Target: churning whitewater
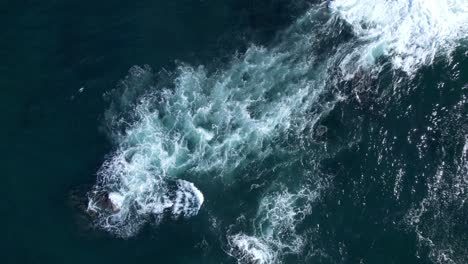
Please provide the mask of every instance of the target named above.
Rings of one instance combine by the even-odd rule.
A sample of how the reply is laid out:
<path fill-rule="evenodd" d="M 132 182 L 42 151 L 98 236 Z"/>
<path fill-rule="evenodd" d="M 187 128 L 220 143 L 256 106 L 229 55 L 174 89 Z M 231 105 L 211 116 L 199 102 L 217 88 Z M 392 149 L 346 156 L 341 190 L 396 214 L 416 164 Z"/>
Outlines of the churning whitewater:
<path fill-rule="evenodd" d="M 330 6 L 343 19 L 353 27 L 353 32 L 362 43 L 358 43 L 360 47 L 356 48 L 346 60 L 346 63 L 356 63 L 370 67 L 382 56 L 390 56 L 394 67 L 398 68 L 410 73 L 418 69 L 418 66 L 432 63 L 437 55 L 446 54 L 448 57 L 461 40 L 466 38 L 468 30 L 468 3 L 464 0 L 413 0 L 383 1 L 361 0 L 336 0 L 330 2 Z"/>
<path fill-rule="evenodd" d="M 204 212 L 212 218 L 206 225 L 222 222 L 221 226 L 212 229 L 223 243 L 224 251 L 240 263 L 280 263 L 287 257 L 297 257 L 296 261 L 304 263 L 309 255 L 323 254 L 311 244 L 316 230 L 300 228 L 306 218 L 319 213 L 313 210 L 314 206 L 331 186 L 333 177 L 320 170 L 320 162 L 357 143 L 360 138 L 357 128 L 347 142 L 326 143 L 327 127 L 320 123 L 338 104 L 357 97 L 361 103 L 361 91 L 345 88 L 352 84 L 372 90 L 370 84 L 383 72 L 391 72 L 410 80 L 420 67 L 432 64 L 436 59 L 450 60 L 451 54 L 466 39 L 468 27 L 468 6 L 465 0 L 428 0 L 398 1 L 337 0 L 315 5 L 279 34 L 269 46 L 252 45 L 243 53 L 233 56 L 229 63 L 219 66 L 216 70 L 180 64 L 174 73 L 156 72 L 148 67 L 134 66 L 118 88 L 112 94 L 112 104 L 106 114 L 106 120 L 115 148 L 99 170 L 97 183 L 89 194 L 88 210 L 94 214 L 98 226 L 120 237 L 132 237 L 147 223 L 187 219 Z M 234 209 L 235 218 L 217 221 L 224 217 L 210 202 L 210 196 L 220 192 L 235 192 L 239 183 L 246 183 L 255 194 L 258 205 L 255 213 Z M 466 174 L 466 142 L 461 159 L 460 175 Z M 248 171 L 257 166 L 262 168 L 254 173 Z M 394 79 L 396 89 L 404 89 Z M 466 177 L 460 181 L 466 188 Z"/>

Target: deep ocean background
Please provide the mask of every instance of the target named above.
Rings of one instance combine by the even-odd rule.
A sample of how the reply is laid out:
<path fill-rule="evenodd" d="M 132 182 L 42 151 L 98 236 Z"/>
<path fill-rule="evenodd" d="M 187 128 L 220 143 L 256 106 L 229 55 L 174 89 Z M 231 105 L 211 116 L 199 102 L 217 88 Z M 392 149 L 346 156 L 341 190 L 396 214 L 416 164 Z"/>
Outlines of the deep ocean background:
<path fill-rule="evenodd" d="M 96 181 L 96 173 L 113 146 L 103 129 L 103 115 L 108 106 L 104 94 L 113 89 L 133 65 L 149 65 L 154 69 L 173 70 L 179 60 L 193 65 L 204 64 L 214 68 L 229 60 L 234 52 L 241 52 L 251 43 L 268 45 L 278 31 L 290 24 L 308 5 L 307 1 L 265 0 L 178 0 L 106 1 L 72 0 L 66 1 L 2 0 L 0 4 L 0 115 L 1 214 L 0 263 L 236 263 L 235 259 L 227 256 L 223 248 L 214 246 L 216 238 L 203 231 L 206 223 L 198 218 L 188 222 L 178 221 L 155 227 L 148 225 L 135 238 L 121 239 L 92 227 L 81 209 L 85 203 L 86 193 Z M 460 102 L 467 90 L 468 76 L 468 61 L 465 50 L 458 48 L 450 65 L 438 60 L 429 67 L 422 68 L 408 84 L 409 90 L 399 92 L 392 100 L 363 106 L 352 100 L 339 105 L 322 123 L 328 127 L 332 139 L 348 139 L 348 132 L 359 134 L 359 143 L 339 153 L 336 157 L 321 164 L 323 170 L 333 176 L 331 187 L 316 207 L 313 225 L 320 223 L 323 229 L 313 240 L 319 248 L 329 249 L 330 258 L 316 257 L 320 263 L 430 263 L 429 248 L 419 245 L 414 231 L 395 221 L 405 217 L 409 209 L 417 205 L 426 195 L 426 179 L 434 175 L 442 161 L 449 163 L 459 159 L 458 155 L 463 147 L 463 137 L 468 133 L 466 104 L 456 109 L 430 136 L 424 157 L 418 159 L 418 149 L 398 140 L 406 138 L 413 129 L 423 129 L 433 124 L 430 115 L 444 107 L 451 109 Z M 462 209 L 440 206 L 440 212 L 454 222 L 448 231 L 461 249 L 466 243 L 466 204 Z M 395 159 L 404 164 L 406 179 L 402 184 L 401 198 L 395 203 L 393 183 L 396 169 L 392 164 Z M 395 141 L 392 150 L 378 150 L 382 130 Z M 412 104 L 415 110 L 409 114 L 401 114 Z M 428 225 L 437 225 L 437 218 L 429 218 Z M 210 248 L 200 244 L 202 240 L 211 241 Z M 448 173 L 458 173 L 456 168 L 448 168 Z M 460 74 L 452 77 L 454 66 Z M 435 229 L 436 238 L 443 231 Z M 385 88 L 385 75 L 380 85 Z M 383 153 L 383 163 L 377 161 Z M 415 131 L 414 138 L 422 136 Z M 461 251 L 461 261 L 466 258 Z M 445 82 L 442 90 L 439 82 Z"/>

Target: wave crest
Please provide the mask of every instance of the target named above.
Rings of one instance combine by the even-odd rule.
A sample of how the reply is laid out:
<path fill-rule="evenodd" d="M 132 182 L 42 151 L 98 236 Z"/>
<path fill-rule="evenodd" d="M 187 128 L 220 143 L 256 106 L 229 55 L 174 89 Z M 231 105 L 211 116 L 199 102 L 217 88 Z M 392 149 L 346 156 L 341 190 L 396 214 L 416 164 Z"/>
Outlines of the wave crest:
<path fill-rule="evenodd" d="M 371 65 L 382 56 L 390 56 L 394 67 L 412 74 L 419 66 L 431 64 L 438 53 L 450 54 L 459 41 L 467 37 L 468 29 L 468 6 L 465 0 L 398 0 L 394 1 L 380 0 L 334 0 L 329 3 L 331 9 L 352 26 L 354 32 L 363 44 L 347 57 L 346 63 L 365 65 Z"/>

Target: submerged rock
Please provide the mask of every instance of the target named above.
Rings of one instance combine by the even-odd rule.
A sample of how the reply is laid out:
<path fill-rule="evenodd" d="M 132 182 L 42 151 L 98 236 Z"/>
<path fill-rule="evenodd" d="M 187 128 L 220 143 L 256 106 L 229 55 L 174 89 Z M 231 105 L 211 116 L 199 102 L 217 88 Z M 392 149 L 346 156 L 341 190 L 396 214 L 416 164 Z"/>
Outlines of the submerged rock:
<path fill-rule="evenodd" d="M 109 203 L 112 210 L 112 211 L 117 212 L 121 210 L 124 200 L 124 196 L 117 192 L 111 192 L 107 194 L 108 199 L 108 203 Z"/>

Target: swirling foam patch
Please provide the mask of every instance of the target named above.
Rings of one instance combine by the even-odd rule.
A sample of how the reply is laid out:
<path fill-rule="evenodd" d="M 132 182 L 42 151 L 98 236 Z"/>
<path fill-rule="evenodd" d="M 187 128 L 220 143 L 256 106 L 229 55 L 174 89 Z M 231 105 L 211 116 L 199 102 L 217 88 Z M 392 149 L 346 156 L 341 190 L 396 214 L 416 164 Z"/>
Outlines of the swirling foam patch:
<path fill-rule="evenodd" d="M 166 214 L 176 218 L 193 216 L 198 212 L 204 199 L 202 193 L 190 180 L 208 174 L 228 179 L 235 170 L 254 160 L 260 160 L 271 154 L 278 145 L 271 143 L 282 133 L 299 133 L 316 122 L 321 116 L 332 109 L 335 101 L 340 100 L 339 96 L 327 102 L 318 102 L 325 89 L 327 62 L 315 64 L 314 58 L 310 56 L 314 51 L 309 39 L 314 35 L 310 33 L 305 34 L 295 30 L 286 34 L 282 42 L 271 48 L 252 46 L 243 54 L 235 57 L 224 69 L 210 73 L 203 67 L 179 66 L 172 84 L 163 87 L 151 82 L 143 88 L 146 92 L 135 100 L 121 99 L 126 104 L 136 101 L 130 109 L 130 117 L 116 118 L 120 114 L 112 112 L 108 115 L 109 127 L 120 127 L 125 124 L 122 132 L 114 132 L 118 148 L 102 166 L 98 173 L 98 183 L 90 194 L 89 209 L 98 214 L 98 225 L 119 236 L 126 237 L 134 235 L 144 223 L 150 221 L 160 222 Z M 135 66 L 131 70 L 121 93 L 123 96 L 137 94 L 131 89 L 138 89 L 147 80 L 156 79 L 155 74 L 149 69 Z M 298 33 L 302 33 L 298 41 L 290 42 L 290 37 Z M 316 114 L 308 113 L 312 107 Z M 302 24 L 311 23 L 305 19 Z"/>

